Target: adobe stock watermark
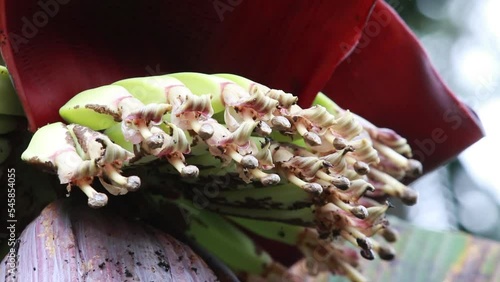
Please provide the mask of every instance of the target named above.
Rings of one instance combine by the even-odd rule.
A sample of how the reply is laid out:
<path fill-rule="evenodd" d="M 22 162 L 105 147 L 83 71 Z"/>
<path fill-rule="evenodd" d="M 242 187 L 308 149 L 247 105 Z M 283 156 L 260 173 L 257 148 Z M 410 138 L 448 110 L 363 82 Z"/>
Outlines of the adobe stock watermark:
<path fill-rule="evenodd" d="M 7 272 L 5 278 L 9 277 L 15 279 L 15 275 L 17 270 L 18 262 L 17 247 L 19 246 L 19 242 L 16 236 L 17 229 L 16 208 L 16 172 L 15 168 L 7 168 L 7 185 L 6 189 L 8 194 L 7 195 L 7 213 L 8 219 L 6 220 L 7 224 L 8 238 L 7 243 L 8 249 L 8 253 L 6 256 L 6 266 Z"/>
<path fill-rule="evenodd" d="M 29 40 L 34 38 L 39 32 L 39 31 L 49 23 L 50 19 L 54 18 L 60 11 L 62 5 L 68 4 L 72 0 L 41 0 L 37 2 L 39 9 L 30 17 L 25 16 L 21 18 L 22 26 L 19 34 L 13 32 L 9 32 L 8 37 L 11 43 L 12 48 L 15 53 L 19 51 L 19 47 L 23 44 L 27 44 Z"/>
<path fill-rule="evenodd" d="M 225 13 L 234 11 L 235 8 L 243 2 L 243 0 L 214 0 L 212 3 L 220 21 L 222 22 L 224 19 L 224 15 Z"/>
<path fill-rule="evenodd" d="M 354 31 L 361 34 L 361 37 L 359 41 L 351 52 L 351 45 L 345 42 L 340 43 L 339 47 L 344 54 L 345 55 L 351 54 L 344 60 L 348 63 L 351 63 L 351 56 L 354 54 L 358 54 L 371 43 L 372 39 L 376 37 L 381 33 L 382 29 L 388 26 L 393 19 L 393 15 L 384 9 L 379 11 L 373 11 L 370 17 L 365 26 L 361 29 L 357 27 L 354 28 Z M 399 0 L 390 0 L 386 2 L 391 5 L 399 13 L 404 9 Z"/>

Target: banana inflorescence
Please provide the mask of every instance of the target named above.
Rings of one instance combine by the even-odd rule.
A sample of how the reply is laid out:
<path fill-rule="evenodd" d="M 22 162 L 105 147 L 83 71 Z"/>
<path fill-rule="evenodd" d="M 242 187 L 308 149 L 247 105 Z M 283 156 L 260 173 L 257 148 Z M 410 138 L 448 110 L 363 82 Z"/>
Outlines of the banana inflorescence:
<path fill-rule="evenodd" d="M 89 206 L 98 207 L 105 205 L 108 199 L 106 194 L 96 191 L 91 185 L 95 177 L 110 194 L 121 195 L 139 188 L 141 181 L 138 176 L 122 176 L 121 169 L 166 160 L 170 165 L 163 170 L 164 178 L 178 182 L 168 189 L 177 189 L 181 196 L 170 200 L 196 219 L 190 221 L 186 232 L 223 260 L 239 274 L 271 280 L 294 279 L 285 268 L 265 253 L 256 252 L 254 244 L 237 226 L 264 237 L 297 247 L 304 255 L 310 272 L 328 271 L 346 275 L 353 281 L 365 280 L 356 268 L 358 255 L 370 260 L 377 254 L 381 259 L 392 259 L 395 253 L 388 244 L 380 243 L 378 237 L 392 243 L 397 236 L 383 215 L 392 204 L 386 201 L 387 195 L 399 198 L 406 204 L 416 204 L 417 193 L 400 182 L 405 177 L 415 177 L 422 172 L 421 163 L 411 159 L 411 150 L 405 139 L 390 129 L 379 128 L 347 110 L 341 108 L 323 94 L 318 94 L 313 107 L 303 108 L 297 105 L 297 97 L 283 91 L 273 89 L 240 76 L 229 74 L 176 73 L 162 76 L 125 79 L 109 85 L 81 92 L 60 108 L 60 115 L 70 124 L 56 123 L 42 127 L 35 134 L 22 159 L 57 173 L 61 183 L 79 187 L 88 197 Z M 207 185 L 225 183 L 206 195 Z M 203 210 L 197 204 L 200 197 L 204 199 Z M 231 242 L 227 249 L 222 242 Z"/>

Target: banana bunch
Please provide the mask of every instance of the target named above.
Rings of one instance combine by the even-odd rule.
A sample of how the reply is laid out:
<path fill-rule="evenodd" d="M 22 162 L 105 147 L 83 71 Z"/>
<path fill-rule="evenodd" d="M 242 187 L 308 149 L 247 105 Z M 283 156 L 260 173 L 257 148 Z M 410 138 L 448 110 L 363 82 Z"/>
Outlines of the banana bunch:
<path fill-rule="evenodd" d="M 0 165 L 4 162 L 10 154 L 12 147 L 6 135 L 16 129 L 18 125 L 18 118 L 24 116 L 24 113 L 13 86 L 8 71 L 4 66 L 0 66 L 0 137 Z"/>
<path fill-rule="evenodd" d="M 391 260 L 395 253 L 390 246 L 379 241 L 393 242 L 397 236 L 383 215 L 392 205 L 386 201 L 387 196 L 393 196 L 412 206 L 417 200 L 417 193 L 400 182 L 404 177 L 414 177 L 422 172 L 421 163 L 411 159 L 411 150 L 405 139 L 390 129 L 379 128 L 347 110 L 342 109 L 324 95 L 319 93 L 313 107 L 303 108 L 297 105 L 297 97 L 233 74 L 207 74 L 186 72 L 167 75 L 126 79 L 77 94 L 60 109 L 60 116 L 70 124 L 56 123 L 39 128 L 21 159 L 56 173 L 69 192 L 76 185 L 86 194 L 90 207 L 100 207 L 106 204 L 108 197 L 91 186 L 95 177 L 111 195 L 121 195 L 138 189 L 141 184 L 140 176 L 122 176 L 122 171 L 147 166 L 151 169 L 142 180 L 168 191 L 175 191 L 176 197 L 164 197 L 195 219 L 187 223 L 186 233 L 225 262 L 240 275 L 249 280 L 263 278 L 271 281 L 294 280 L 284 267 L 263 252 L 255 252 L 256 245 L 236 225 L 253 233 L 297 247 L 303 254 L 311 273 L 327 271 L 348 276 L 352 281 L 365 281 L 358 269 L 358 253 L 365 259 L 374 259 L 376 253 L 382 259 Z"/>

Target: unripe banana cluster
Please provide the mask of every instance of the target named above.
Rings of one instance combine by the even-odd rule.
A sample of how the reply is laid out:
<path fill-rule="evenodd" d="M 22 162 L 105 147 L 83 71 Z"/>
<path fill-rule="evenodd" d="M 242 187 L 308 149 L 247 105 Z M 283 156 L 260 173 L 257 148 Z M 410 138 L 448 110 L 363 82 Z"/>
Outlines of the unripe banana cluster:
<path fill-rule="evenodd" d="M 91 187 L 92 180 L 97 177 L 109 194 L 121 195 L 138 189 L 142 181 L 136 176 L 126 177 L 120 174 L 124 166 L 145 165 L 153 160 L 165 159 L 180 176 L 191 179 L 217 177 L 222 173 L 237 179 L 235 187 L 227 187 L 211 198 L 207 209 L 231 217 L 230 221 L 263 236 L 296 246 L 301 250 L 312 273 L 325 270 L 346 275 L 353 280 L 363 280 L 357 269 L 357 255 L 336 238 L 341 238 L 358 248 L 362 257 L 373 260 L 375 252 L 383 259 L 392 259 L 394 253 L 390 247 L 369 238 L 376 235 L 391 241 L 396 237 L 383 216 L 391 204 L 373 200 L 366 196 L 396 196 L 408 204 L 416 203 L 417 194 L 399 181 L 405 177 L 413 177 L 421 173 L 421 163 L 411 159 L 411 150 L 405 139 L 391 130 L 379 128 L 347 110 L 343 110 L 320 92 L 313 107 L 304 109 L 297 105 L 297 97 L 232 74 L 175 73 L 170 75 L 127 79 L 79 93 L 60 109 L 60 116 L 70 124 L 54 123 L 38 129 L 22 158 L 27 161 L 42 166 L 57 173 L 61 183 L 79 187 L 88 197 L 90 206 L 99 207 L 106 204 L 107 196 Z M 261 267 L 240 268 L 231 261 L 225 261 L 238 271 L 267 278 L 286 275 L 286 269 L 266 256 L 262 257 L 250 251 L 247 255 L 262 263 Z M 226 219 L 196 211 L 190 204 L 193 195 L 192 191 L 184 191 L 184 196 L 176 203 L 200 218 L 191 224 L 216 221 L 221 227 Z M 223 250 L 210 248 L 221 238 L 236 230 L 213 234 L 213 240 L 205 241 L 212 233 L 199 226 L 191 229 L 191 235 L 224 258 Z M 189 180 L 191 188 L 201 187 L 206 182 Z M 275 236 L 279 230 L 287 230 L 289 236 Z M 243 233 L 232 238 L 246 238 Z"/>

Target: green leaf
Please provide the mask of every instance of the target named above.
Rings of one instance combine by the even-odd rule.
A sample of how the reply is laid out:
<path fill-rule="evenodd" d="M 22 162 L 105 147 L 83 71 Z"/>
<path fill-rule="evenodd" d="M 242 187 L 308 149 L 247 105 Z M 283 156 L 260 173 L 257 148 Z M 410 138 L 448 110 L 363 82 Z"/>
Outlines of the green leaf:
<path fill-rule="evenodd" d="M 362 261 L 362 272 L 369 281 L 405 281 L 420 282 L 437 281 L 497 281 L 500 277 L 500 243 L 476 237 L 460 232 L 441 232 L 422 229 L 409 224 L 395 218 L 390 218 L 391 225 L 398 229 L 401 235 L 398 242 L 394 245 L 397 255 L 393 261 L 388 262 L 377 259 L 373 261 Z M 329 278 L 331 282 L 349 281 L 347 279 L 336 276 Z"/>

